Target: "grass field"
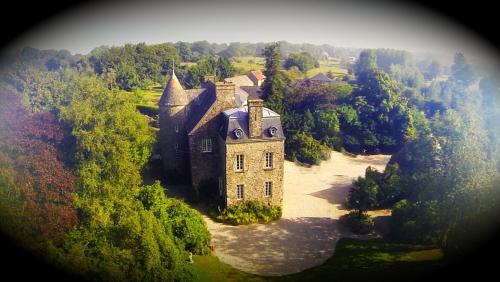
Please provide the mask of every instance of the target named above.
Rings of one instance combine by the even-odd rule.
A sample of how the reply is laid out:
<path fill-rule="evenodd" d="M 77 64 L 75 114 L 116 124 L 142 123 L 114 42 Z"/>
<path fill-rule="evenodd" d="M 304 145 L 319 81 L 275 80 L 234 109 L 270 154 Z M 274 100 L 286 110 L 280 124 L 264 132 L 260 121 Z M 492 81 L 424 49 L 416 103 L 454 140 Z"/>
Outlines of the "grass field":
<path fill-rule="evenodd" d="M 307 71 L 307 77 L 310 77 L 315 75 L 319 73 L 322 73 L 326 75 L 329 71 L 332 71 L 335 77 L 340 76 L 346 75 L 347 73 L 347 69 L 340 67 L 339 63 L 338 61 L 334 61 L 320 60 L 319 63 L 320 63 L 320 67 L 318 68 L 314 68 Z"/>
<path fill-rule="evenodd" d="M 233 66 L 234 66 L 236 71 L 236 75 L 240 75 L 245 74 L 252 70 L 263 70 L 265 66 L 265 59 L 261 57 L 251 56 L 245 56 L 241 57 L 235 57 L 231 59 L 231 62 Z"/>
<path fill-rule="evenodd" d="M 328 281 L 360 281 L 388 279 L 392 281 L 393 279 L 403 280 L 407 278 L 414 278 L 419 275 L 430 271 L 437 270 L 444 265 L 442 251 L 436 248 L 404 244 L 392 243 L 382 239 L 369 240 L 343 239 L 337 243 L 335 254 L 322 265 L 299 273 L 280 277 L 263 277 L 242 272 L 222 262 L 216 256 L 194 256 L 194 266 L 198 281 Z"/>
<path fill-rule="evenodd" d="M 158 107 L 158 102 L 161 97 L 163 90 L 162 88 L 158 87 L 159 88 L 143 89 L 134 89 L 134 93 L 143 101 L 139 104 L 141 104 L 153 107 Z"/>

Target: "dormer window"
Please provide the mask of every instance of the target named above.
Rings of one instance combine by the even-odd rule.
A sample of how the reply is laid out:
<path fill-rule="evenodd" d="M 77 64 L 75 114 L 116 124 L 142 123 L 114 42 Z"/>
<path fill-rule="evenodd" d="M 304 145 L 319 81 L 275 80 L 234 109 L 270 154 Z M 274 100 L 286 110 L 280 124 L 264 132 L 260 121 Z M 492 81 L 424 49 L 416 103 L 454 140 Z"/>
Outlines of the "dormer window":
<path fill-rule="evenodd" d="M 277 128 L 275 127 L 271 127 L 268 129 L 270 136 L 275 136 L 277 133 Z"/>
<path fill-rule="evenodd" d="M 237 139 L 239 139 L 243 137 L 243 130 L 240 128 L 238 128 L 233 131 L 234 135 Z"/>

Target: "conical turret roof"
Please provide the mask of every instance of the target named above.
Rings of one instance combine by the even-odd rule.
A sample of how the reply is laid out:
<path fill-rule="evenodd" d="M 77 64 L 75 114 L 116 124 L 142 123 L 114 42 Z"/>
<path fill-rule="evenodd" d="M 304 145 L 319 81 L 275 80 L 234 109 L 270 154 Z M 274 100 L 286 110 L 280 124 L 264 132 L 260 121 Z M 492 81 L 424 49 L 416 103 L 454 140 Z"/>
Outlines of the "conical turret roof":
<path fill-rule="evenodd" d="M 161 97 L 159 101 L 159 106 L 184 106 L 188 104 L 187 94 L 185 92 L 176 76 L 174 71 L 172 71 L 172 75 L 165 88 Z"/>

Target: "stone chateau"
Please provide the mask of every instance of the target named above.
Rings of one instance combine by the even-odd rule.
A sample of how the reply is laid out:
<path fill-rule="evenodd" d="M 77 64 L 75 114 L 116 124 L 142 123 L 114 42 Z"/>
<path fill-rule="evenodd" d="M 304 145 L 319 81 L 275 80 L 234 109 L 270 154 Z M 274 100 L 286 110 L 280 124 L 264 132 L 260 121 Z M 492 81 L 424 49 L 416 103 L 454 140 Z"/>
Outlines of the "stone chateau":
<path fill-rule="evenodd" d="M 159 103 L 160 111 L 160 136 L 161 156 L 165 170 L 171 175 L 190 179 L 192 187 L 201 195 L 207 195 L 209 187 L 214 187 L 210 192 L 210 199 L 217 201 L 217 205 L 225 207 L 249 200 L 257 200 L 272 205 L 281 205 L 283 197 L 284 136 L 279 115 L 268 108 L 263 107 L 263 102 L 260 98 L 260 81 L 238 85 L 243 76 L 227 79 L 223 82 L 216 82 L 213 76 L 206 76 L 201 89 L 183 89 L 173 70 Z M 246 81 L 253 81 L 251 73 Z"/>

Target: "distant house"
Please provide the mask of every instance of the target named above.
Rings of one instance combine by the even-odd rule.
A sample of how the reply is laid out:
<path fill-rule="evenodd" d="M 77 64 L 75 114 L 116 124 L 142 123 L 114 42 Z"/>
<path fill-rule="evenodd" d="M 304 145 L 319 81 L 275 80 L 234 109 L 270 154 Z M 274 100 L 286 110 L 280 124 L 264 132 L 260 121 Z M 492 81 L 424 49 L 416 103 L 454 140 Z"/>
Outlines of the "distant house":
<path fill-rule="evenodd" d="M 253 70 L 255 71 L 251 71 L 248 73 L 248 77 L 253 81 L 255 86 L 261 86 L 264 81 L 266 78 L 266 76 L 259 70 Z"/>
<path fill-rule="evenodd" d="M 336 81 L 328 77 L 322 73 L 319 73 L 315 75 L 305 80 L 304 80 L 302 84 L 307 86 L 318 85 L 325 85 L 332 84 L 336 83 Z"/>

